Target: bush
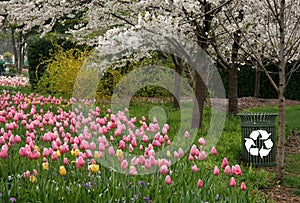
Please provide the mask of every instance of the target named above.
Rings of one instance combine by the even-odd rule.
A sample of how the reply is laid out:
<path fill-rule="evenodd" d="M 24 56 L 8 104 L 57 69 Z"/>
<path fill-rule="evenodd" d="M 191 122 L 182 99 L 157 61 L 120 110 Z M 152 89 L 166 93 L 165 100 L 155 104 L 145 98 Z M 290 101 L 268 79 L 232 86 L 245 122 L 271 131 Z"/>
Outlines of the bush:
<path fill-rule="evenodd" d="M 47 60 L 42 63 L 38 65 L 37 72 L 42 66 L 42 68 L 46 67 L 45 73 L 40 79 L 37 84 L 37 90 L 42 93 L 48 93 L 56 95 L 64 95 L 67 97 L 71 97 L 73 93 L 73 89 L 77 75 L 84 62 L 85 59 L 88 54 L 88 51 L 82 51 L 78 49 L 74 48 L 66 51 L 61 48 L 51 59 Z"/>

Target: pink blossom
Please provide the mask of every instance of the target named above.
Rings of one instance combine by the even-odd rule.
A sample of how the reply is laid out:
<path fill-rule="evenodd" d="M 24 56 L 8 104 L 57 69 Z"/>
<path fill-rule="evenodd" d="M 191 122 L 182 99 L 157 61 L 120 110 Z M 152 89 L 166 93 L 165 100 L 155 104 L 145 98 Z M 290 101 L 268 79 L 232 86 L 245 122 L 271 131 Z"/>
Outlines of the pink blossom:
<path fill-rule="evenodd" d="M 128 163 L 127 160 L 123 160 L 121 164 L 121 168 L 124 170 L 128 167 Z"/>
<path fill-rule="evenodd" d="M 185 138 L 189 138 L 190 136 L 189 132 L 187 130 L 184 135 Z"/>
<path fill-rule="evenodd" d="M 212 155 L 216 155 L 217 153 L 217 151 L 215 147 L 212 147 L 211 151 Z"/>
<path fill-rule="evenodd" d="M 166 165 L 162 165 L 160 168 L 160 172 L 162 175 L 166 175 L 168 172 L 168 167 Z"/>
<path fill-rule="evenodd" d="M 195 164 L 192 168 L 192 169 L 194 172 L 198 172 L 199 169 L 198 168 Z"/>
<path fill-rule="evenodd" d="M 228 159 L 225 157 L 222 162 L 221 166 L 224 170 L 225 168 L 228 164 Z"/>
<path fill-rule="evenodd" d="M 231 176 L 230 181 L 230 185 L 231 187 L 235 187 L 236 186 L 236 182 L 233 176 L 232 178 Z"/>
<path fill-rule="evenodd" d="M 216 166 L 214 168 L 214 175 L 217 176 L 220 174 L 219 168 Z"/>
<path fill-rule="evenodd" d="M 165 179 L 166 184 L 169 185 L 173 182 L 172 181 L 170 175 L 167 175 Z"/>
<path fill-rule="evenodd" d="M 203 187 L 203 181 L 200 179 L 199 178 L 197 185 L 199 188 Z"/>
<path fill-rule="evenodd" d="M 226 175 L 230 175 L 231 173 L 231 169 L 229 165 L 227 165 L 224 170 L 224 171 Z"/>
<path fill-rule="evenodd" d="M 242 175 L 242 171 L 239 165 L 235 165 L 235 169 L 234 174 L 238 176 Z"/>
<path fill-rule="evenodd" d="M 122 140 L 120 140 L 119 147 L 119 149 L 124 150 L 126 146 L 124 141 Z"/>
<path fill-rule="evenodd" d="M 115 155 L 115 151 L 113 147 L 111 145 L 108 150 L 108 154 L 111 156 L 114 156 Z"/>
<path fill-rule="evenodd" d="M 241 189 L 241 190 L 245 191 L 247 188 L 245 183 L 243 182 L 242 182 L 240 187 Z"/>
<path fill-rule="evenodd" d="M 205 145 L 205 139 L 201 137 L 200 139 L 199 137 L 198 143 L 201 145 Z"/>
<path fill-rule="evenodd" d="M 63 159 L 63 164 L 66 165 L 68 165 L 68 159 L 66 158 Z"/>

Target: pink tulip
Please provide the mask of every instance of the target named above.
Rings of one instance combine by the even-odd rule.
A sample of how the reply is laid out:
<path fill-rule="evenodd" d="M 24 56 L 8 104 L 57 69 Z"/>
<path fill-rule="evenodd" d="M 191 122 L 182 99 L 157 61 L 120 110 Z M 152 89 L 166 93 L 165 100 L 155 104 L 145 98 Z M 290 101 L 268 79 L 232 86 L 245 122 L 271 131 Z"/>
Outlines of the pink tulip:
<path fill-rule="evenodd" d="M 200 179 L 199 178 L 197 185 L 199 188 L 203 187 L 203 181 Z"/>
<path fill-rule="evenodd" d="M 130 169 L 129 174 L 132 175 L 137 175 L 137 171 L 135 167 L 134 166 L 130 166 Z"/>
<path fill-rule="evenodd" d="M 22 147 L 21 147 L 19 151 L 20 156 L 22 157 L 26 157 L 28 154 L 26 148 Z"/>
<path fill-rule="evenodd" d="M 24 177 L 25 178 L 31 177 L 30 176 L 30 171 L 26 171 L 26 173 L 25 171 L 23 175 Z"/>
<path fill-rule="evenodd" d="M 241 190 L 245 191 L 247 188 L 245 183 L 243 182 L 242 182 L 240 187 L 241 189 Z"/>
<path fill-rule="evenodd" d="M 124 141 L 122 140 L 120 140 L 119 147 L 119 149 L 124 150 L 126 146 Z"/>
<path fill-rule="evenodd" d="M 189 132 L 187 130 L 184 135 L 185 138 L 189 138 L 190 136 Z"/>
<path fill-rule="evenodd" d="M 169 185 L 173 182 L 172 181 L 170 175 L 167 175 L 165 179 L 166 184 Z"/>
<path fill-rule="evenodd" d="M 224 170 L 225 168 L 228 164 L 228 159 L 225 157 L 222 162 L 221 166 Z"/>
<path fill-rule="evenodd" d="M 235 165 L 235 170 L 234 174 L 238 176 L 242 175 L 242 171 L 239 165 Z"/>
<path fill-rule="evenodd" d="M 236 182 L 233 176 L 232 178 L 231 176 L 230 181 L 230 185 L 231 187 L 235 187 L 236 186 Z"/>
<path fill-rule="evenodd" d="M 199 169 L 198 168 L 195 164 L 192 168 L 192 171 L 197 172 L 198 172 Z"/>
<path fill-rule="evenodd" d="M 175 151 L 174 152 L 174 157 L 175 159 L 179 159 L 180 157 L 179 153 Z"/>
<path fill-rule="evenodd" d="M 68 165 L 68 159 L 66 158 L 63 159 L 63 164 L 66 165 Z"/>
<path fill-rule="evenodd" d="M 214 168 L 214 175 L 217 176 L 220 174 L 219 168 L 216 166 Z"/>
<path fill-rule="evenodd" d="M 199 138 L 198 143 L 201 145 L 205 145 L 205 139 L 203 138 Z"/>
<path fill-rule="evenodd" d="M 148 159 L 147 160 L 146 158 L 145 163 L 144 165 L 146 169 L 152 168 L 151 167 L 151 161 Z"/>
<path fill-rule="evenodd" d="M 215 147 L 212 147 L 211 151 L 212 155 L 216 155 L 217 153 L 217 151 Z"/>
<path fill-rule="evenodd" d="M 76 161 L 76 168 L 78 168 L 79 169 L 83 167 L 85 163 L 84 159 L 82 157 L 78 157 Z"/>
<path fill-rule="evenodd" d="M 121 164 L 121 168 L 124 170 L 128 167 L 128 163 L 127 160 L 123 160 Z"/>
<path fill-rule="evenodd" d="M 229 165 L 227 165 L 224 170 L 224 171 L 226 175 L 230 175 L 231 173 L 231 169 Z"/>
<path fill-rule="evenodd" d="M 35 169 L 33 169 L 33 173 L 36 177 L 38 175 L 38 171 Z"/>
<path fill-rule="evenodd" d="M 162 175 L 166 175 L 168 172 L 168 167 L 166 165 L 162 165 L 160 168 L 160 172 Z"/>
<path fill-rule="evenodd" d="M 108 150 L 108 152 L 110 156 L 114 156 L 115 155 L 115 151 L 113 147 L 111 145 Z"/>

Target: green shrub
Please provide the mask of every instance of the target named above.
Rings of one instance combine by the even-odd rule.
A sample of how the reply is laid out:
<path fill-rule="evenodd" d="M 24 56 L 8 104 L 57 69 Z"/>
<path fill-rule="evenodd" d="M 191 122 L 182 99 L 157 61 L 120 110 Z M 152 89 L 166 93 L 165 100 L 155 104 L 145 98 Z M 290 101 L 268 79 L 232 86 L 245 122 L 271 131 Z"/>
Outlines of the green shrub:
<path fill-rule="evenodd" d="M 39 64 L 36 71 L 37 76 L 40 68 L 46 67 L 45 73 L 40 79 L 37 84 L 37 90 L 42 93 L 48 93 L 56 95 L 64 95 L 67 97 L 71 97 L 73 93 L 73 89 L 77 75 L 84 62 L 85 59 L 88 54 L 88 51 L 82 51 L 78 49 L 74 48 L 66 51 L 61 49 L 50 59 L 43 62 L 43 63 Z M 43 65 L 46 64 L 46 66 Z"/>

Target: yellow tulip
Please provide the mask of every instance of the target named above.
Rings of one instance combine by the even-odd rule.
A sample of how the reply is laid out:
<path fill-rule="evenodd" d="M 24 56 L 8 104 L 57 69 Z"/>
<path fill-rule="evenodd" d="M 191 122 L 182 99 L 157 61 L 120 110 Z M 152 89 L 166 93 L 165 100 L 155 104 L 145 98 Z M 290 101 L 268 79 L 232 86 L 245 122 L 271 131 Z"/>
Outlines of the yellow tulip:
<path fill-rule="evenodd" d="M 34 183 L 36 180 L 36 176 L 32 175 L 29 177 L 30 182 Z"/>
<path fill-rule="evenodd" d="M 120 158 L 124 155 L 123 154 L 122 150 L 118 149 L 116 152 L 117 157 Z"/>
<path fill-rule="evenodd" d="M 95 173 L 99 171 L 99 165 L 95 164 L 91 164 L 90 166 L 90 170 Z"/>
<path fill-rule="evenodd" d="M 169 151 L 167 151 L 167 157 L 171 157 L 171 152 Z"/>
<path fill-rule="evenodd" d="M 60 150 L 57 150 L 56 153 L 59 158 L 61 155 Z"/>
<path fill-rule="evenodd" d="M 44 162 L 43 164 L 42 162 L 43 169 L 48 170 L 49 169 L 49 165 L 48 162 Z"/>
<path fill-rule="evenodd" d="M 75 156 L 77 157 L 79 153 L 79 149 L 73 150 L 72 148 L 71 153 L 72 154 L 70 155 Z"/>
<path fill-rule="evenodd" d="M 36 145 L 35 144 L 34 149 L 37 149 L 35 150 L 40 151 L 40 148 Z"/>
<path fill-rule="evenodd" d="M 98 151 L 95 151 L 94 154 L 94 158 L 99 159 L 100 157 L 100 155 Z"/>
<path fill-rule="evenodd" d="M 60 174 L 61 176 L 65 176 L 66 174 L 66 170 L 64 166 L 60 166 Z"/>

